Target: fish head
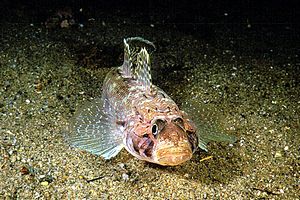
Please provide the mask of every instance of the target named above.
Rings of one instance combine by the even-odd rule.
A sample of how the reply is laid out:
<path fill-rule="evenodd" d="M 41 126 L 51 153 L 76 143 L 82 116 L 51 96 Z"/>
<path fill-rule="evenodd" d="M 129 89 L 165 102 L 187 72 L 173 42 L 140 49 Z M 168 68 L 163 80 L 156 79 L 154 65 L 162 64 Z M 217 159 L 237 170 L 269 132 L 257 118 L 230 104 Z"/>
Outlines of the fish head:
<path fill-rule="evenodd" d="M 197 137 L 195 133 L 195 128 L 190 125 L 188 121 L 184 119 L 180 116 L 173 116 L 163 119 L 156 119 L 152 126 L 152 131 L 155 136 L 156 133 L 156 144 L 153 149 L 152 156 L 153 160 L 157 163 L 161 165 L 167 165 L 172 166 L 181 164 L 191 159 L 193 153 L 197 147 Z"/>
<path fill-rule="evenodd" d="M 196 128 L 194 124 L 179 110 L 177 114 L 167 115 L 165 113 L 161 113 L 152 117 L 150 121 L 143 123 L 135 123 L 136 125 L 132 132 L 135 133 L 131 135 L 130 139 L 132 146 L 130 152 L 135 152 L 132 154 L 140 159 L 144 160 L 161 165 L 169 166 L 173 166 L 181 164 L 191 159 L 193 152 L 197 149 L 198 139 L 196 133 Z"/>

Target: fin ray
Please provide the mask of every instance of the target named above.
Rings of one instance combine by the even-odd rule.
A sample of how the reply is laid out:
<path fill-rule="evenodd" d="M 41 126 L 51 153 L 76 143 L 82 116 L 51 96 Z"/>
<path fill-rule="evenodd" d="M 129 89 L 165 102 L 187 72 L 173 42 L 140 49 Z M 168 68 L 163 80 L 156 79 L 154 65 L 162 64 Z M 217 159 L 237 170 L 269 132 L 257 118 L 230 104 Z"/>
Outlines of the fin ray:
<path fill-rule="evenodd" d="M 152 85 L 150 69 L 150 60 L 148 52 L 145 47 L 152 47 L 155 51 L 155 47 L 153 43 L 140 37 L 133 37 L 125 39 L 124 40 L 124 60 L 123 65 L 119 67 L 121 73 L 123 77 L 128 78 L 134 78 L 138 83 L 142 90 L 146 91 L 146 94 L 151 94 Z"/>
<path fill-rule="evenodd" d="M 69 133 L 65 137 L 68 143 L 78 148 L 85 150 L 94 154 L 99 155 L 107 159 L 116 156 L 120 152 L 123 147 L 122 134 L 123 134 L 119 126 L 115 122 L 116 116 L 114 110 L 105 99 L 106 98 L 97 98 L 92 101 L 85 104 L 75 115 L 69 126 Z"/>
<path fill-rule="evenodd" d="M 212 108 L 211 108 L 207 105 L 200 107 L 199 102 L 198 104 L 197 100 L 189 99 L 182 106 L 184 111 L 187 112 L 191 119 L 193 121 L 197 128 L 198 141 L 198 147 L 202 149 L 203 150 L 208 151 L 207 146 L 208 143 L 213 141 L 218 142 L 223 142 L 234 143 L 238 140 L 235 136 L 229 135 L 222 133 L 221 128 L 217 125 L 216 121 L 218 117 L 214 113 Z M 193 109 L 197 106 L 197 110 Z"/>
<path fill-rule="evenodd" d="M 132 77 L 132 73 L 131 71 L 132 65 L 131 56 L 131 52 L 128 44 L 125 38 L 124 41 L 124 61 L 122 65 L 123 66 L 120 66 L 121 71 L 123 76 L 126 77 Z"/>
<path fill-rule="evenodd" d="M 138 52 L 137 59 L 137 67 L 135 71 L 135 75 L 138 82 L 142 87 L 145 92 L 146 90 L 146 93 L 150 93 L 152 86 L 151 76 L 150 69 L 150 60 L 149 55 L 146 49 L 144 48 L 143 47 L 139 53 Z"/>

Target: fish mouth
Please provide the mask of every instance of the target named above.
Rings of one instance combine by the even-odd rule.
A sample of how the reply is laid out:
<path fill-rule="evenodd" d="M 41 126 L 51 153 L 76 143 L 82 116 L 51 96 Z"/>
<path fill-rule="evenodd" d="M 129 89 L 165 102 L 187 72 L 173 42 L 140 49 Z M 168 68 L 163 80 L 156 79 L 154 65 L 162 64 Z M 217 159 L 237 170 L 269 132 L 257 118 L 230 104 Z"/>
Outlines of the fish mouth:
<path fill-rule="evenodd" d="M 157 163 L 161 165 L 172 166 L 179 165 L 191 159 L 192 155 L 192 150 L 189 144 L 186 144 L 186 145 L 178 147 L 169 147 L 164 148 L 162 147 L 160 148 L 156 151 L 156 155 Z"/>

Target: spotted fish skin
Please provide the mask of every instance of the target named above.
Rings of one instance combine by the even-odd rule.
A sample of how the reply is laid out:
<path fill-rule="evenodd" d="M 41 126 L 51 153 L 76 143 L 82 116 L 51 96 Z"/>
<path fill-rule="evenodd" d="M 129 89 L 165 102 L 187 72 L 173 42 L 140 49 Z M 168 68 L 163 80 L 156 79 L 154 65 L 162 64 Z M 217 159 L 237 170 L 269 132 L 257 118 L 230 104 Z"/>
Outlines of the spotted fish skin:
<path fill-rule="evenodd" d="M 201 140 L 196 133 L 196 127 L 187 114 L 179 108 L 173 100 L 162 90 L 158 87 L 152 84 L 150 69 L 150 57 L 147 50 L 155 47 L 151 42 L 139 37 L 124 39 L 124 60 L 123 65 L 117 68 L 113 68 L 107 75 L 103 83 L 102 92 L 101 96 L 87 103 L 79 109 L 70 123 L 66 138 L 67 142 L 76 147 L 101 156 L 107 160 L 115 156 L 124 148 L 134 156 L 141 160 L 158 164 L 172 166 L 181 164 L 191 159 L 192 155 L 198 147 L 206 150 L 206 141 Z"/>

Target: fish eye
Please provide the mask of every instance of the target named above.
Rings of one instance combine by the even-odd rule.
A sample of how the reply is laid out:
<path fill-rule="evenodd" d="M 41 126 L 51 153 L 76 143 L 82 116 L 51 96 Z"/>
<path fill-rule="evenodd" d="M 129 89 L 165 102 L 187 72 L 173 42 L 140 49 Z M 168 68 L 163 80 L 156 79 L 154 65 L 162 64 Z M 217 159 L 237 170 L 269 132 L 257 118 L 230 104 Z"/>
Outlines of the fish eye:
<path fill-rule="evenodd" d="M 164 121 L 161 119 L 157 119 L 153 125 L 152 124 L 152 129 L 151 129 L 154 136 L 158 134 L 165 126 L 165 121 Z"/>
<path fill-rule="evenodd" d="M 152 132 L 155 136 L 156 135 L 158 131 L 158 127 L 155 123 L 152 127 Z"/>
<path fill-rule="evenodd" d="M 183 125 L 184 123 L 182 118 L 179 117 L 175 119 L 172 121 L 178 124 Z"/>
<path fill-rule="evenodd" d="M 179 117 L 175 119 L 174 118 L 173 122 L 182 128 L 184 128 L 184 122 L 182 118 Z"/>

